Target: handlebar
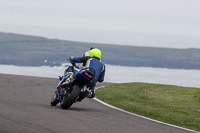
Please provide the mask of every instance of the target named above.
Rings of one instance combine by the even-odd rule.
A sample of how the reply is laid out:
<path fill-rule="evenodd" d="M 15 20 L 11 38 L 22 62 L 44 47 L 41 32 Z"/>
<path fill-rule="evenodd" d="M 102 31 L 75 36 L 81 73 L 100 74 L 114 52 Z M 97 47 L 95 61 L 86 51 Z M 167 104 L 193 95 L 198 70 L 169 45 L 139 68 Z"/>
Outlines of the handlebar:
<path fill-rule="evenodd" d="M 73 65 L 71 66 L 77 67 L 75 62 L 73 62 L 69 59 L 66 59 Z"/>

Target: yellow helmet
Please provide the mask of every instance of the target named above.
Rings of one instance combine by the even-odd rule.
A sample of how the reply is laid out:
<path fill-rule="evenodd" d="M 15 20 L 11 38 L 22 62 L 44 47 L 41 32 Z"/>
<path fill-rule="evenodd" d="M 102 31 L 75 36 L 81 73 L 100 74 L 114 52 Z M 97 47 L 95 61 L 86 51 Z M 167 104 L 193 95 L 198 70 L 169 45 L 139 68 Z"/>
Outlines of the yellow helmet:
<path fill-rule="evenodd" d="M 96 57 L 100 59 L 101 59 L 101 51 L 99 49 L 95 48 L 96 49 L 92 49 L 90 52 L 90 57 Z"/>

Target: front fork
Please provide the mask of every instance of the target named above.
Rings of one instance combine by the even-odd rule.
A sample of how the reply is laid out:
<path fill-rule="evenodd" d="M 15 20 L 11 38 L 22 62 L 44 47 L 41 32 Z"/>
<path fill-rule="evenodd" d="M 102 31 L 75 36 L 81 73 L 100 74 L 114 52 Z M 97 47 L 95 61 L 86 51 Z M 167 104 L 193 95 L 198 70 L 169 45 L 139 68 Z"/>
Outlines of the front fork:
<path fill-rule="evenodd" d="M 58 97 L 57 98 L 57 99 L 60 103 L 62 100 L 62 98 L 59 93 L 59 89 L 62 82 L 63 84 L 64 79 L 65 81 L 66 76 L 66 72 L 65 71 L 61 81 L 58 83 L 57 87 L 57 91 L 56 92 Z"/>
<path fill-rule="evenodd" d="M 60 103 L 62 100 L 62 98 L 59 94 L 58 88 L 56 92 L 58 97 L 57 98 L 57 99 Z"/>

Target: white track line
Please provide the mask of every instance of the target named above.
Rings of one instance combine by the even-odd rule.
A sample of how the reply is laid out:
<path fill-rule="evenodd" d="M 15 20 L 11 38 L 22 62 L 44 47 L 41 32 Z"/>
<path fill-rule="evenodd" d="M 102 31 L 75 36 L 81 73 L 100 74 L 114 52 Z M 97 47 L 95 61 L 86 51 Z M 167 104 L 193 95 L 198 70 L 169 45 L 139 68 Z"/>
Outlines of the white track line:
<path fill-rule="evenodd" d="M 92 98 L 95 100 L 104 105 L 109 107 L 120 111 L 128 114 L 142 118 L 148 120 L 162 124 L 177 128 L 188 131 L 196 133 L 200 133 L 200 132 L 193 130 L 185 128 L 170 124 L 156 120 L 146 117 L 140 115 L 130 112 L 127 111 L 116 107 L 106 103 L 102 101 L 95 97 L 96 98 Z M 96 89 L 103 87 L 105 86 L 100 86 L 102 87 L 97 87 Z"/>

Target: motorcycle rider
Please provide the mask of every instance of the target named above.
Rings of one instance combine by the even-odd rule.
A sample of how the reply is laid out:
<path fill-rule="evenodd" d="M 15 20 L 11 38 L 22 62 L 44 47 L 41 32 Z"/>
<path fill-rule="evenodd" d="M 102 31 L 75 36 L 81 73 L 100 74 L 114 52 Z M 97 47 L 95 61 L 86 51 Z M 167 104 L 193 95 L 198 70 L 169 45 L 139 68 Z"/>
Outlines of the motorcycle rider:
<path fill-rule="evenodd" d="M 91 47 L 90 49 L 85 52 L 84 51 L 83 57 L 90 56 L 90 51 L 95 48 Z M 70 72 L 72 72 L 72 67 L 70 66 L 66 68 L 68 69 L 65 70 L 65 73 Z M 68 78 L 66 82 L 63 83 L 63 85 L 68 83 L 72 77 L 71 77 L 69 78 Z M 63 76 L 59 76 L 59 77 L 60 82 L 63 78 Z M 81 65 L 84 67 L 85 67 L 86 63 L 86 62 Z M 72 57 L 71 56 L 71 58 L 72 58 Z"/>
<path fill-rule="evenodd" d="M 81 63 L 85 64 L 85 67 L 89 67 L 94 69 L 95 71 L 95 79 L 93 79 L 92 83 L 87 86 L 89 88 L 88 90 L 88 94 L 83 94 L 79 96 L 78 102 L 79 101 L 81 101 L 85 96 L 86 95 L 87 95 L 88 98 L 94 98 L 95 96 L 95 87 L 97 82 L 102 82 L 104 81 L 105 71 L 105 66 L 101 61 L 101 51 L 99 49 L 95 48 L 93 48 L 90 52 L 89 56 L 77 57 L 70 57 L 70 60 L 75 63 Z M 80 72 L 76 72 L 76 76 L 80 74 Z"/>

